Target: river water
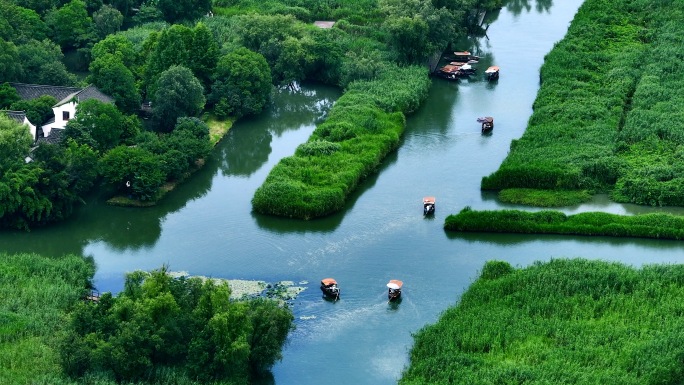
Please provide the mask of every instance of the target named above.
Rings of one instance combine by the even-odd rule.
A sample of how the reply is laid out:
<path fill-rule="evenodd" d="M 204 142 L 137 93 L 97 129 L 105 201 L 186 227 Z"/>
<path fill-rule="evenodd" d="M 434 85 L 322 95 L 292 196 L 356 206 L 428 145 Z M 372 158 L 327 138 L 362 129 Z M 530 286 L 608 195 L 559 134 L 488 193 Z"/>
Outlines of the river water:
<path fill-rule="evenodd" d="M 313 385 L 325 383 L 382 385 L 395 384 L 407 362 L 413 332 L 436 321 L 443 310 L 454 305 L 488 259 L 501 259 L 518 266 L 559 257 L 597 258 L 637 265 L 656 262 L 683 262 L 684 246 L 681 242 L 585 237 L 445 233 L 442 228 L 445 217 L 469 205 L 477 210 L 516 207 L 498 203 L 495 195 L 479 191 L 481 177 L 495 171 L 507 153 L 511 140 L 522 136 L 538 87 L 538 71 L 544 56 L 563 35 L 582 0 L 528 2 L 517 0 L 502 9 L 487 31 L 487 37 L 474 41 L 471 49 L 482 55 L 480 74 L 490 63 L 502 67 L 498 84 L 485 83 L 480 76 L 454 83 L 436 78 L 425 106 L 409 118 L 402 146 L 388 157 L 378 173 L 363 183 L 343 212 L 318 220 L 303 222 L 252 214 L 250 199 L 278 160 L 293 153 L 296 146 L 305 141 L 341 91 L 323 86 L 305 86 L 296 91 L 279 91 L 268 111 L 260 117 L 237 123 L 212 154 L 204 168 L 153 208 L 140 209 L 109 207 L 95 196 L 67 222 L 28 233 L 10 232 L 0 233 L 0 250 L 59 256 L 68 252 L 93 257 L 98 266 L 94 284 L 102 291 L 120 291 L 124 274 L 135 269 L 154 269 L 167 264 L 171 270 L 221 278 L 294 281 L 308 288 L 292 304 L 296 319 L 296 330 L 292 332 L 282 360 L 274 368 L 271 383 Z M 651 209 L 615 204 L 600 196 L 589 204 L 565 209 L 568 213 L 592 210 L 633 214 Z M 342 289 L 341 301 L 333 302 L 322 300 L 317 281 L 326 277 L 336 277 Z M 387 303 L 385 283 L 391 278 L 405 281 L 403 301 L 397 305 Z M 421 199 L 427 195 L 437 196 L 435 218 L 423 218 Z M 477 116 L 494 116 L 496 125 L 492 135 L 481 136 Z"/>

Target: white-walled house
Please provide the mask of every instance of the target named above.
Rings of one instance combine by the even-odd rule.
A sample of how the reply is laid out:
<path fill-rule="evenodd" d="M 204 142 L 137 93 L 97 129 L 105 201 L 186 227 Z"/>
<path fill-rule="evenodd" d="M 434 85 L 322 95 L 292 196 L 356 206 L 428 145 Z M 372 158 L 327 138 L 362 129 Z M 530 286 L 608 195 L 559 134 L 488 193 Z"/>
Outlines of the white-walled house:
<path fill-rule="evenodd" d="M 75 117 L 78 103 L 91 99 L 95 99 L 105 103 L 114 103 L 114 99 L 103 93 L 92 84 L 84 88 L 57 86 L 38 85 L 19 83 L 8 83 L 14 87 L 21 98 L 25 100 L 30 100 L 45 95 L 53 96 L 59 102 L 53 106 L 54 117 L 38 128 L 32 130 L 33 138 L 37 141 L 42 138 L 59 137 L 55 133 L 64 129 L 69 121 Z"/>

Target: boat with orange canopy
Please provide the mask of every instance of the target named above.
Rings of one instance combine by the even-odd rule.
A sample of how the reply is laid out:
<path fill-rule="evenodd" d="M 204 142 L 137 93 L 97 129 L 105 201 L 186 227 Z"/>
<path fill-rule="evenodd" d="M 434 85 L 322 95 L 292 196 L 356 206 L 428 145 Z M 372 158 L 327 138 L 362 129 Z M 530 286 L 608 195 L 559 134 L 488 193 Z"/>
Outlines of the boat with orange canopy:
<path fill-rule="evenodd" d="M 403 286 L 403 282 L 400 280 L 391 280 L 387 283 L 388 291 L 388 300 L 390 301 L 397 300 L 401 298 L 401 291 Z"/>
<path fill-rule="evenodd" d="M 326 278 L 321 280 L 321 285 L 320 287 L 323 293 L 330 298 L 339 299 L 340 294 L 340 290 L 337 283 L 335 279 L 331 278 Z"/>
<path fill-rule="evenodd" d="M 424 215 L 427 215 L 434 214 L 435 210 L 435 204 L 436 200 L 435 197 L 429 196 L 423 198 L 424 211 Z"/>

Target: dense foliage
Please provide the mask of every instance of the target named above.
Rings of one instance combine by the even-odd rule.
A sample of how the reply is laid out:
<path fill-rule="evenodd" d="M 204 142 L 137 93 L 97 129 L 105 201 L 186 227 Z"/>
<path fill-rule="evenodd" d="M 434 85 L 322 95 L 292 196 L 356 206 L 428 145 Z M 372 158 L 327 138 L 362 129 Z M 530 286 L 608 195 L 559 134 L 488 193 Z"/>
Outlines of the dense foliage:
<path fill-rule="evenodd" d="M 498 196 L 499 201 L 507 203 L 521 204 L 526 205 L 540 207 L 557 207 L 577 205 L 591 200 L 591 195 L 588 191 L 582 190 L 545 190 L 533 189 L 511 188 L 499 191 Z"/>
<path fill-rule="evenodd" d="M 458 304 L 444 312 L 436 324 L 424 328 L 414 335 L 415 343 L 410 355 L 411 362 L 400 381 L 399 385 L 438 384 L 573 384 L 577 385 L 606 384 L 650 385 L 680 383 L 684 377 L 684 367 L 680 364 L 684 353 L 683 335 L 684 265 L 656 265 L 635 269 L 621 264 L 580 259 L 557 259 L 544 263 L 537 263 L 525 269 L 513 269 L 507 262 L 491 261 L 486 263 L 480 277 L 463 295 Z"/>
<path fill-rule="evenodd" d="M 89 283 L 94 273 L 94 264 L 80 257 L 70 255 L 55 259 L 29 254 L 8 255 L 3 253 L 0 257 L 0 384 L 27 384 L 31 383 L 60 384 L 62 375 L 59 369 L 59 353 L 57 349 L 57 339 L 66 324 L 67 313 L 88 291 Z"/>
<path fill-rule="evenodd" d="M 588 212 L 571 215 L 567 215 L 558 211 L 550 211 L 530 212 L 515 210 L 483 211 L 475 211 L 466 206 L 459 214 L 448 216 L 445 220 L 444 228 L 451 231 L 472 232 L 490 232 L 579 235 L 625 237 L 636 237 L 662 239 L 684 240 L 684 217 L 669 214 L 657 213 L 628 216 L 597 212 Z"/>
<path fill-rule="evenodd" d="M 176 379 L 195 379 L 202 382 L 245 383 L 250 375 L 268 370 L 281 356 L 281 349 L 292 326 L 293 317 L 289 309 L 279 306 L 275 301 L 260 299 L 245 301 L 230 301 L 230 286 L 196 278 L 171 278 L 164 268 L 149 273 L 135 272 L 127 276 L 124 291 L 115 297 L 105 293 L 97 303 L 81 303 L 73 310 L 67 332 L 61 342 L 60 356 L 64 371 L 72 377 L 94 376 L 122 381 L 158 381 L 160 376 L 158 369 L 164 367 L 175 373 Z"/>
<path fill-rule="evenodd" d="M 264 183 L 256 192 L 252 201 L 254 209 L 259 212 L 304 219 L 323 216 L 342 209 L 347 197 L 365 177 L 374 172 L 388 153 L 397 147 L 405 126 L 405 119 L 402 112 L 417 107 L 427 94 L 429 83 L 424 68 L 417 67 L 397 68 L 373 82 L 352 83 L 347 91 L 332 108 L 326 121 L 318 126 L 307 143 L 300 146 L 294 156 L 284 158 L 271 172 Z"/>
<path fill-rule="evenodd" d="M 543 189 L 610 191 L 616 201 L 652 205 L 684 205 L 684 180 L 681 175 L 681 157 L 684 140 L 684 128 L 677 117 L 684 99 L 682 68 L 678 63 L 677 51 L 682 42 L 684 4 L 677 2 L 656 2 L 648 0 L 588 0 L 582 6 L 572 23 L 566 36 L 547 56 L 541 71 L 542 83 L 527 130 L 522 138 L 513 142 L 508 156 L 496 172 L 482 180 L 482 189 L 528 188 Z"/>

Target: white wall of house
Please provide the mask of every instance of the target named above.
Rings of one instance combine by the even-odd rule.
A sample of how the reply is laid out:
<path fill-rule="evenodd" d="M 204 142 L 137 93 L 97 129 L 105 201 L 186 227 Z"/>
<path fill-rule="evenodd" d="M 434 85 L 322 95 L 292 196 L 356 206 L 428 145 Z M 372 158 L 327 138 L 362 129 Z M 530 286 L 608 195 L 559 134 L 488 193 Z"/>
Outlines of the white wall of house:
<path fill-rule="evenodd" d="M 52 129 L 55 128 L 64 128 L 69 121 L 75 117 L 77 103 L 72 101 L 56 107 L 53 107 L 54 117 L 55 115 L 55 121 L 49 124 L 42 126 L 45 138 L 49 136 Z"/>
<path fill-rule="evenodd" d="M 24 117 L 23 124 L 28 126 L 32 137 L 34 141 L 37 139 L 36 136 L 36 126 L 31 123 L 27 118 L 28 117 Z"/>

